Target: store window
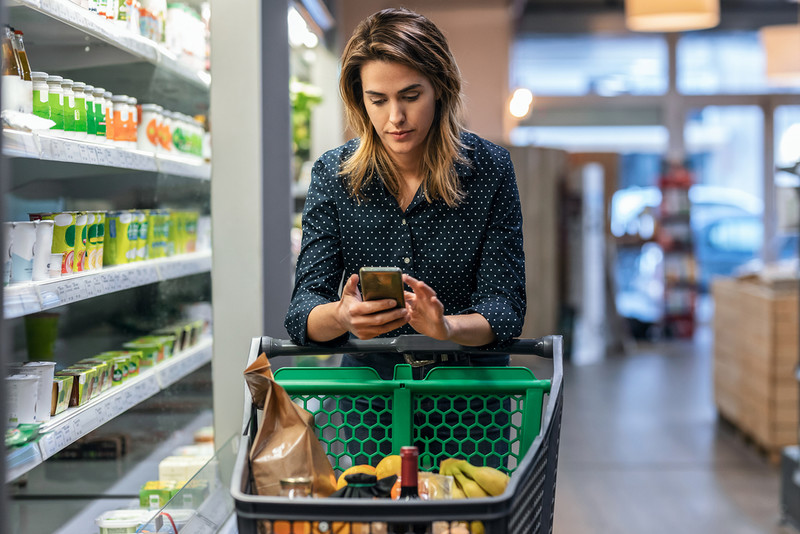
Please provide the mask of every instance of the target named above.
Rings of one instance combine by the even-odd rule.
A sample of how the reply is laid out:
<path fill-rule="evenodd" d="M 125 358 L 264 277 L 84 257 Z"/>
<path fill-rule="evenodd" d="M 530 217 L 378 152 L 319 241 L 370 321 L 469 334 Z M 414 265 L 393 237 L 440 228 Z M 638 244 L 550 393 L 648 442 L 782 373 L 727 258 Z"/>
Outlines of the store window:
<path fill-rule="evenodd" d="M 687 94 L 761 94 L 779 91 L 769 87 L 765 75 L 765 59 L 763 49 L 756 31 L 725 33 L 687 33 L 680 38 L 677 48 L 677 86 L 680 93 Z M 786 91 L 785 87 L 778 90 L 782 92 Z"/>
<path fill-rule="evenodd" d="M 664 94 L 667 89 L 667 46 L 662 36 L 644 36 L 560 35 L 556 36 L 520 38 L 515 42 L 512 50 L 510 70 L 512 87 L 526 87 L 536 95 L 573 96 L 592 94 L 611 96 L 624 94 L 643 95 Z"/>

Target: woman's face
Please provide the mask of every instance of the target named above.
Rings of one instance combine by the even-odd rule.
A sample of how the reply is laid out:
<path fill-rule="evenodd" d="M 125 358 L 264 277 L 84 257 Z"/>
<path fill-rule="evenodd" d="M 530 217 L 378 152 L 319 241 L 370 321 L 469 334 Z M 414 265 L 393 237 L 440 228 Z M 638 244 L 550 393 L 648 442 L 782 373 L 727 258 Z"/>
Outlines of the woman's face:
<path fill-rule="evenodd" d="M 436 97 L 434 88 L 426 76 L 414 69 L 395 62 L 372 60 L 362 65 L 360 72 L 364 103 L 367 113 L 374 128 L 391 157 L 401 166 L 416 166 L 422 156 L 426 137 L 434 120 L 436 105 Z"/>

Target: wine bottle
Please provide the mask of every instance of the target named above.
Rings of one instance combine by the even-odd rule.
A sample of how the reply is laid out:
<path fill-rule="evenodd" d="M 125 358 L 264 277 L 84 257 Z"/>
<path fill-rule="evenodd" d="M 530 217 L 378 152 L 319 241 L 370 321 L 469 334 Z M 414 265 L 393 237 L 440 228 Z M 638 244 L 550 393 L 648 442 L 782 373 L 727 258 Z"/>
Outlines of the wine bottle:
<path fill-rule="evenodd" d="M 401 489 L 398 501 L 411 501 L 420 499 L 418 491 L 418 458 L 419 454 L 417 446 L 403 446 L 400 451 L 401 463 L 401 470 L 400 477 Z M 409 533 L 418 534 L 425 534 L 428 530 L 428 526 L 424 523 L 395 523 L 390 525 L 388 531 L 393 534 L 405 534 Z"/>

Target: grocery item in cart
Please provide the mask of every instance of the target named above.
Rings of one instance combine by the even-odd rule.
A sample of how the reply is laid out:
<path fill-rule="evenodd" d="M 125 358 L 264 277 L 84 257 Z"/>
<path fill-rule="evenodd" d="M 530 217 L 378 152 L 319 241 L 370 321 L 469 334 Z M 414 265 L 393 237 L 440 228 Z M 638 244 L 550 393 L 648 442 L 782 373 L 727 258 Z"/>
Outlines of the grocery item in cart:
<path fill-rule="evenodd" d="M 336 479 L 325 452 L 314 431 L 312 415 L 294 403 L 282 387 L 275 382 L 266 354 L 262 354 L 243 372 L 254 404 L 263 411 L 262 420 L 250 450 L 250 461 L 256 492 L 260 495 L 280 495 L 280 481 L 285 478 L 308 477 L 312 479 L 312 492 L 314 496 L 326 497 L 334 492 Z"/>

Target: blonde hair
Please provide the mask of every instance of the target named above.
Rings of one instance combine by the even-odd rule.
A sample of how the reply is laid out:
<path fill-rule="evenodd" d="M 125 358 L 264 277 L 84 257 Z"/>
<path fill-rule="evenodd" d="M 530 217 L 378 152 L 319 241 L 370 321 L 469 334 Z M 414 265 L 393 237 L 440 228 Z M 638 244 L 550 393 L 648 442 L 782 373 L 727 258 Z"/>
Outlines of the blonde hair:
<path fill-rule="evenodd" d="M 443 34 L 428 18 L 406 9 L 385 9 L 374 14 L 360 23 L 349 40 L 342 55 L 342 70 L 340 80 L 340 92 L 344 101 L 347 124 L 360 138 L 359 148 L 343 163 L 341 174 L 347 178 L 350 194 L 359 201 L 365 199 L 364 190 L 375 175 L 380 175 L 389 191 L 397 197 L 400 192 L 401 179 L 399 170 L 383 145 L 369 118 L 364 103 L 360 72 L 365 63 L 373 60 L 394 62 L 410 67 L 427 77 L 438 96 L 434 120 L 428 133 L 420 170 L 423 176 L 423 187 L 427 202 L 441 198 L 450 207 L 457 206 L 464 197 L 455 164 L 470 165 L 467 159 L 462 153 L 463 145 L 459 136 L 464 129 L 461 118 L 463 105 L 461 91 L 461 75 Z"/>

